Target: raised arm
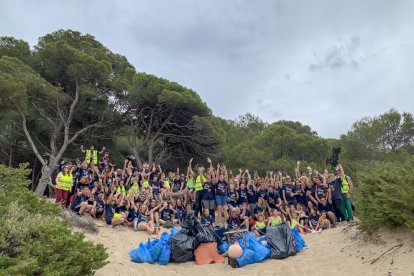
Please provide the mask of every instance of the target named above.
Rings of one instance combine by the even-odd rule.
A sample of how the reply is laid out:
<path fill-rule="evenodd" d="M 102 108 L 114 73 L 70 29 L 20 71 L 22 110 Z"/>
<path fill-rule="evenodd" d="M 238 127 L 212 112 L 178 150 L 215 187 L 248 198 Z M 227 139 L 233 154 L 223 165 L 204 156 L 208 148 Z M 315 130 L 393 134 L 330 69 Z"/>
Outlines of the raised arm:
<path fill-rule="evenodd" d="M 87 151 L 85 150 L 83 145 L 81 145 L 80 148 L 82 153 L 85 153 Z"/>
<path fill-rule="evenodd" d="M 223 165 L 224 174 L 224 178 L 226 182 L 227 184 L 228 182 L 228 174 L 227 170 L 226 165 Z"/>
<path fill-rule="evenodd" d="M 301 161 L 297 161 L 297 165 L 295 169 L 296 179 L 299 179 L 300 177 L 300 165 Z"/>
<path fill-rule="evenodd" d="M 106 146 L 103 146 L 100 152 L 99 153 L 99 154 L 103 154 L 106 148 L 104 147 Z"/>
<path fill-rule="evenodd" d="M 192 157 L 189 161 L 189 164 L 187 170 L 187 178 L 189 177 L 189 173 L 192 173 L 190 174 L 194 175 L 194 173 L 192 169 L 192 163 L 193 159 Z"/>

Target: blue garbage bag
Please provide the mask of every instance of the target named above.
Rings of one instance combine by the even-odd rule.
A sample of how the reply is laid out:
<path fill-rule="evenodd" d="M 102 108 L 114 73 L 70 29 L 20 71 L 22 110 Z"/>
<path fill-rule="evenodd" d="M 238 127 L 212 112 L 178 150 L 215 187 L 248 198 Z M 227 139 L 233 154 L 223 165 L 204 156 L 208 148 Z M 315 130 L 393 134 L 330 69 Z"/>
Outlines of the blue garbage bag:
<path fill-rule="evenodd" d="M 226 242 L 224 242 L 218 246 L 218 250 L 220 254 L 226 253 L 227 252 L 229 248 L 229 244 Z"/>
<path fill-rule="evenodd" d="M 171 250 L 169 244 L 166 244 L 161 252 L 161 253 L 159 257 L 158 261 L 160 265 L 167 265 L 169 263 L 171 254 Z"/>
<path fill-rule="evenodd" d="M 305 242 L 305 241 L 300 233 L 294 228 L 295 229 L 291 229 L 291 232 L 293 237 L 296 241 L 296 249 L 300 252 L 307 246 Z"/>
<path fill-rule="evenodd" d="M 270 258 L 271 250 L 263 245 L 261 243 L 257 238 L 253 237 L 252 236 L 249 240 L 249 244 L 248 249 L 249 249 L 255 252 L 255 262 L 260 262 L 266 259 Z"/>
<path fill-rule="evenodd" d="M 242 256 L 236 259 L 237 263 L 238 263 L 239 267 L 242 267 L 247 265 L 256 263 L 255 253 L 254 251 L 249 249 L 244 249 L 246 250 L 243 250 Z"/>
<path fill-rule="evenodd" d="M 163 241 L 159 240 L 158 240 L 152 245 L 151 250 L 149 250 L 150 253 L 153 261 L 156 262 L 157 262 L 161 253 L 161 252 L 165 246 L 165 243 Z"/>
<path fill-rule="evenodd" d="M 171 238 L 171 235 L 167 232 L 163 232 L 161 236 L 160 237 L 160 241 L 164 242 L 165 244 L 170 242 Z"/>
<path fill-rule="evenodd" d="M 131 261 L 141 263 L 154 263 L 150 253 L 147 248 L 143 243 L 140 243 L 139 247 L 130 251 L 129 254 L 131 258 Z"/>

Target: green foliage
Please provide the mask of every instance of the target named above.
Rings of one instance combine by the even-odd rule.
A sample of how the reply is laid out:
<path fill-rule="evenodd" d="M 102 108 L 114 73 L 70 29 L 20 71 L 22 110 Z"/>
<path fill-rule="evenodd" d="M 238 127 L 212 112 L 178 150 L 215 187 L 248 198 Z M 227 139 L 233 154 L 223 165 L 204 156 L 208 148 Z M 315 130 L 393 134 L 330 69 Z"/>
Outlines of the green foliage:
<path fill-rule="evenodd" d="M 414 173 L 413 169 L 414 163 L 414 158 L 412 157 L 404 162 L 399 161 L 389 162 L 383 162 L 377 163 L 372 169 L 358 173 L 358 185 L 355 194 L 355 201 L 357 208 L 357 214 L 360 221 L 361 229 L 371 232 L 383 226 L 390 228 L 401 226 L 409 229 L 414 232 Z"/>
<path fill-rule="evenodd" d="M 230 122 L 215 118 L 213 121 L 222 142 L 222 150 L 224 154 L 224 161 L 229 167 L 234 169 L 243 168 L 248 168 L 256 170 L 263 174 L 266 170 L 281 170 L 293 175 L 293 171 L 297 160 L 301 160 L 306 161 L 315 166 L 323 167 L 331 149 L 326 140 L 320 137 L 307 126 L 303 125 L 298 122 L 284 121 L 280 121 L 269 125 L 251 114 L 246 114 L 245 116 L 241 116 L 238 121 Z"/>
<path fill-rule="evenodd" d="M 168 161 L 178 161 L 180 166 L 184 166 L 191 157 L 204 159 L 206 155 L 214 156 L 216 152 L 217 138 L 211 123 L 208 119 L 211 115 L 211 111 L 201 99 L 197 93 L 176 83 L 144 73 L 137 73 L 134 77 L 125 102 L 125 107 L 129 112 L 122 133 L 127 135 L 129 145 L 139 163 L 147 161 L 151 164 Z"/>
<path fill-rule="evenodd" d="M 108 255 L 102 245 L 97 245 L 84 241 L 83 235 L 79 233 L 71 233 L 66 222 L 57 218 L 59 208 L 54 204 L 38 197 L 26 188 L 30 182 L 26 177 L 31 172 L 23 166 L 19 169 L 15 169 L 0 165 L 0 275 L 86 275 L 103 266 Z"/>
<path fill-rule="evenodd" d="M 384 158 L 388 153 L 396 151 L 403 148 L 412 151 L 414 139 L 414 120 L 412 114 L 406 112 L 401 114 L 393 108 L 391 110 L 377 117 L 372 118 L 368 117 L 354 123 L 351 130 L 341 136 L 341 142 L 346 149 L 348 158 L 353 160 L 357 159 L 360 160 L 364 159 L 369 160 L 379 160 Z"/>

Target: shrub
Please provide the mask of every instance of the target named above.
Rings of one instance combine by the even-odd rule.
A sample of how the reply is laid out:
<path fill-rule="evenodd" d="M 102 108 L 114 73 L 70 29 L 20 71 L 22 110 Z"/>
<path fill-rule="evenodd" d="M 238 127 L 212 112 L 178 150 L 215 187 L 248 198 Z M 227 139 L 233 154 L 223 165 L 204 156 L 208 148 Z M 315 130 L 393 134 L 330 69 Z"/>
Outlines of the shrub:
<path fill-rule="evenodd" d="M 103 246 L 84 241 L 84 236 L 79 233 L 73 233 L 69 230 L 67 222 L 60 220 L 57 216 L 59 209 L 56 205 L 38 197 L 27 189 L 28 181 L 26 177 L 30 171 L 23 167 L 19 169 L 13 169 L 0 165 L 0 275 L 87 275 L 92 274 L 94 270 L 99 268 L 106 264 L 105 260 L 108 256 Z"/>
<path fill-rule="evenodd" d="M 414 170 L 412 169 L 414 165 L 414 159 L 412 158 L 404 162 L 384 162 L 376 164 L 370 171 L 358 174 L 358 187 L 355 194 L 355 201 L 360 222 L 360 227 L 368 232 L 372 232 L 379 227 L 384 226 L 390 228 L 394 228 L 400 226 L 405 227 L 414 232 Z"/>

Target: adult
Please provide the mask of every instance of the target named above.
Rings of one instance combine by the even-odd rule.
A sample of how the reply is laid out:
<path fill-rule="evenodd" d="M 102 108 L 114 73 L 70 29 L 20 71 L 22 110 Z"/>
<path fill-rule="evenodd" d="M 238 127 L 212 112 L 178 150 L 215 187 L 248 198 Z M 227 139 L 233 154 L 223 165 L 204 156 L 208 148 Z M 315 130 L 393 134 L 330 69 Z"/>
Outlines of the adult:
<path fill-rule="evenodd" d="M 81 152 L 84 153 L 85 153 L 85 160 L 87 164 L 89 164 L 91 163 L 95 165 L 98 165 L 98 152 L 94 147 L 94 145 L 90 145 L 90 148 L 85 150 L 83 145 L 81 145 Z M 105 147 L 103 147 L 99 154 L 101 154 L 105 151 Z"/>
<path fill-rule="evenodd" d="M 205 190 L 203 188 L 204 182 L 208 180 L 206 178 L 204 175 L 205 168 L 203 166 L 199 166 L 197 169 L 198 175 L 196 178 L 195 185 L 195 193 L 196 191 L 195 200 L 195 210 L 194 214 L 197 218 L 199 213 L 200 215 L 202 211 L 202 202 L 204 195 Z M 193 159 L 190 159 L 189 163 L 191 168 L 191 163 Z"/>
<path fill-rule="evenodd" d="M 73 178 L 72 173 L 68 165 L 65 165 L 62 170 L 57 176 L 55 180 L 56 183 L 55 188 L 55 193 L 56 195 L 55 202 L 60 204 L 63 209 L 66 205 L 66 203 L 68 196 L 73 184 Z"/>
<path fill-rule="evenodd" d="M 344 207 L 346 221 L 354 220 L 353 219 L 353 215 L 351 197 L 353 190 L 353 183 L 351 178 L 345 174 L 343 167 L 340 163 L 336 168 L 338 175 L 339 180 L 341 181 L 341 185 L 342 197 L 344 202 L 345 208 Z"/>
<path fill-rule="evenodd" d="M 228 198 L 227 196 L 228 192 L 228 176 L 227 171 L 225 166 L 222 166 L 222 168 L 220 172 L 220 167 L 218 163 L 217 170 L 217 176 L 213 182 L 215 186 L 215 199 L 217 207 L 218 216 L 217 221 L 217 225 L 220 225 L 224 227 L 228 217 L 228 204 L 227 206 Z"/>
<path fill-rule="evenodd" d="M 330 201 L 329 203 L 333 205 L 335 216 L 341 221 L 346 221 L 345 212 L 346 212 L 345 207 L 344 201 L 342 195 L 342 186 L 341 182 L 339 178 L 335 178 L 334 174 L 329 174 L 328 179 L 328 192 L 330 192 L 330 197 L 328 197 L 328 201 Z"/>

